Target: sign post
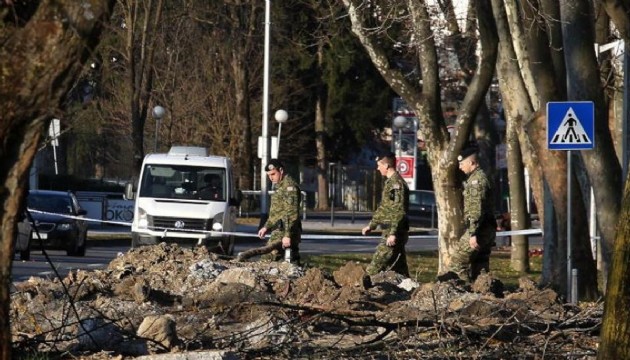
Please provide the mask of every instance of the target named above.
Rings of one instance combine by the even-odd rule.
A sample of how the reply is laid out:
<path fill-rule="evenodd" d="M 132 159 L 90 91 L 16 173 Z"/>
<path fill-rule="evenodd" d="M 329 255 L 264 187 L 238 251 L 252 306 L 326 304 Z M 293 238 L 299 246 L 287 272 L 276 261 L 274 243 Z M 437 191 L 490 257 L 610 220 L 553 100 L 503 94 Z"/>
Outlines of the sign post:
<path fill-rule="evenodd" d="M 571 197 L 572 169 L 571 154 L 571 150 L 589 150 L 594 148 L 594 103 L 591 101 L 579 101 L 575 102 L 547 102 L 547 142 L 549 150 L 567 150 L 567 298 L 573 303 L 577 302 L 577 289 L 572 289 L 572 228 L 571 224 L 572 214 Z"/>

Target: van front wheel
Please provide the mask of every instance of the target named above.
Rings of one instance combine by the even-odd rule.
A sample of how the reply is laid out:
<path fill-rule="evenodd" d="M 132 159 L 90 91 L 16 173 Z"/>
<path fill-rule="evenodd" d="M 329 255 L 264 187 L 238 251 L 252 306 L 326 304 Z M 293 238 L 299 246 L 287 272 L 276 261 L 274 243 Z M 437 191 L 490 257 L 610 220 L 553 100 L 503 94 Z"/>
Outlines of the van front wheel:
<path fill-rule="evenodd" d="M 228 236 L 221 239 L 221 245 L 225 255 L 233 256 L 234 252 L 234 237 L 232 236 Z"/>

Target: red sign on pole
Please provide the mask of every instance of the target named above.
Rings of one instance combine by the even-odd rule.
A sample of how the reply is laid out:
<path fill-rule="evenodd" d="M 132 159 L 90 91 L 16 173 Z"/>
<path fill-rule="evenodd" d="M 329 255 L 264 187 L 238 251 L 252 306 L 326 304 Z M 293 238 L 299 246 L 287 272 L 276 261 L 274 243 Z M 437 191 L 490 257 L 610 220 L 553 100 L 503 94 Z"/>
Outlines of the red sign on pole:
<path fill-rule="evenodd" d="M 403 178 L 413 178 L 414 174 L 414 159 L 411 155 L 411 157 L 407 156 L 402 156 L 404 157 L 397 157 L 396 160 L 396 166 L 397 170 Z"/>

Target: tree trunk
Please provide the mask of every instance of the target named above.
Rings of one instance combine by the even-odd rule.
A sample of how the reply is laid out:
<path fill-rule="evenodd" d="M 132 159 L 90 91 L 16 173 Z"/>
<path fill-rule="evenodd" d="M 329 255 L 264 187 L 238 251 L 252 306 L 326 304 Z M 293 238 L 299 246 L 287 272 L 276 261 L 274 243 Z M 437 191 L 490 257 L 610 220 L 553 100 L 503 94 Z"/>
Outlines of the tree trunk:
<path fill-rule="evenodd" d="M 13 241 L 16 231 L 16 219 L 25 194 L 30 166 L 35 155 L 41 135 L 47 127 L 49 120 L 58 114 L 58 109 L 68 91 L 76 80 L 83 66 L 98 43 L 98 38 L 112 11 L 114 1 L 90 1 L 89 17 L 84 2 L 58 0 L 54 4 L 44 1 L 33 7 L 12 7 L 8 5 L 1 5 L 3 22 L 0 28 L 0 38 L 4 40 L 0 52 L 0 99 L 0 138 L 2 142 L 0 153 L 3 166 L 0 172 L 0 201 L 3 205 L 0 211 L 1 230 L 0 256 L 0 360 L 11 359 L 11 336 L 9 320 L 11 269 L 14 246 Z M 6 6 L 10 12 L 4 12 Z"/>
<path fill-rule="evenodd" d="M 427 156 L 431 169 L 439 216 L 438 221 L 439 273 L 449 269 L 453 246 L 458 240 L 462 232 L 461 188 L 458 182 L 457 155 L 469 138 L 475 117 L 491 82 L 496 62 L 498 40 L 489 0 L 476 1 L 481 47 L 479 62 L 464 99 L 461 104 L 454 132 L 452 138 L 448 133 L 441 109 L 441 92 L 437 53 L 426 2 L 422 1 L 410 1 L 407 5 L 409 26 L 415 38 L 424 40 L 414 42 L 414 52 L 418 54 L 419 67 L 421 72 L 422 86 L 416 86 L 409 81 L 400 70 L 392 66 L 396 61 L 387 57 L 389 51 L 385 48 L 386 43 L 378 38 L 378 33 L 371 30 L 373 19 L 361 0 L 342 0 L 352 22 L 352 30 L 363 45 L 375 66 L 394 91 L 399 94 L 416 113 L 426 115 L 419 118 L 421 132 L 427 146 Z"/>
<path fill-rule="evenodd" d="M 630 234 L 630 183 L 626 182 L 621 213 L 619 217 L 612 262 L 609 274 L 604 309 L 603 321 L 600 334 L 601 340 L 597 358 L 601 360 L 616 359 L 630 359 L 630 280 Z"/>
<path fill-rule="evenodd" d="M 238 185 L 240 189 L 253 189 L 253 185 L 252 180 L 255 175 L 254 172 L 252 159 L 253 155 L 252 136 L 252 123 L 250 115 L 249 86 L 249 79 L 247 67 L 248 63 L 244 53 L 235 48 L 233 54 L 232 69 L 234 76 L 235 105 L 237 121 L 241 124 L 243 131 L 243 137 L 238 144 L 238 156 L 231 156 L 237 166 L 239 177 L 239 183 Z"/>
<path fill-rule="evenodd" d="M 588 173 L 594 191 L 598 222 L 600 227 L 603 261 L 604 283 L 606 278 L 608 266 L 611 258 L 616 226 L 619 214 L 621 201 L 619 195 L 622 191 L 621 167 L 615 152 L 610 131 L 608 127 L 608 114 L 600 81 L 598 67 L 592 45 L 594 41 L 593 16 L 590 2 L 586 0 L 578 0 L 570 1 L 564 0 L 560 3 L 567 75 L 568 82 L 567 99 L 577 101 L 593 101 L 595 105 L 595 116 L 594 135 L 595 146 L 593 150 L 581 151 L 581 155 Z"/>
<path fill-rule="evenodd" d="M 316 148 L 317 170 L 317 209 L 321 211 L 329 210 L 329 198 L 328 193 L 329 186 L 327 170 L 328 162 L 326 154 L 326 133 L 325 124 L 327 103 L 326 98 L 325 86 L 322 81 L 318 87 L 315 114 L 315 138 Z M 324 52 L 322 39 L 318 42 L 317 59 L 317 65 L 320 74 L 322 74 L 323 58 Z"/>
<path fill-rule="evenodd" d="M 145 153 L 144 146 L 144 130 L 151 100 L 151 94 L 153 83 L 154 68 L 153 63 L 157 30 L 157 27 L 161 20 L 163 0 L 144 0 L 140 2 L 132 0 L 117 0 L 123 10 L 126 25 L 125 56 L 127 63 L 125 85 L 131 95 L 127 104 L 130 118 L 132 124 L 133 158 L 134 167 L 131 172 L 133 178 L 138 179 Z"/>
<path fill-rule="evenodd" d="M 500 89 L 504 100 L 507 125 L 506 134 L 508 173 L 511 204 L 511 230 L 520 230 L 527 229 L 529 225 L 525 194 L 524 172 L 518 133 L 522 127 L 523 119 L 529 118 L 533 110 L 527 94 L 527 90 L 516 60 L 516 54 L 513 46 L 506 14 L 502 0 L 492 0 L 493 9 L 500 41 L 497 68 Z M 527 235 L 512 235 L 511 265 L 513 269 L 522 273 L 529 272 L 529 260 L 528 255 L 529 247 Z"/>

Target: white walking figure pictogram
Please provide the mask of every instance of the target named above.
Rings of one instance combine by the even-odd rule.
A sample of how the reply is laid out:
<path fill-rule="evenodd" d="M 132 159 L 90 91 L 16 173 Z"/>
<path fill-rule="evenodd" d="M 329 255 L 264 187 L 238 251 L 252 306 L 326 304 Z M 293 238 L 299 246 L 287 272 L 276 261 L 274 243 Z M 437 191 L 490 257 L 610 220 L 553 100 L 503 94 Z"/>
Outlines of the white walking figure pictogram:
<path fill-rule="evenodd" d="M 551 144 L 592 144 L 591 140 L 587 134 L 572 108 L 569 108 L 564 118 L 555 133 L 551 142 Z"/>

